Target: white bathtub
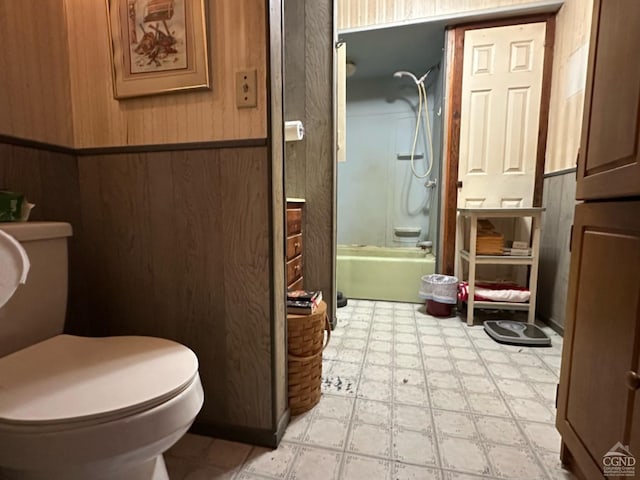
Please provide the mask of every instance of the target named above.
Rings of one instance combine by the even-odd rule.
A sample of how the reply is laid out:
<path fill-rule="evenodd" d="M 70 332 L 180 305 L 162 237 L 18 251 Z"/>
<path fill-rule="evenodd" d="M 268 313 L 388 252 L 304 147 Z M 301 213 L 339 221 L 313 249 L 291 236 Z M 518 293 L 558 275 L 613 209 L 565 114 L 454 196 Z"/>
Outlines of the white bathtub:
<path fill-rule="evenodd" d="M 435 257 L 430 253 L 425 253 L 422 249 L 413 247 L 408 248 L 402 247 L 392 248 L 368 246 L 355 246 L 337 245 L 337 263 L 336 267 L 337 287 L 348 298 L 411 302 L 419 303 L 423 302 L 418 295 L 423 275 L 435 273 Z"/>

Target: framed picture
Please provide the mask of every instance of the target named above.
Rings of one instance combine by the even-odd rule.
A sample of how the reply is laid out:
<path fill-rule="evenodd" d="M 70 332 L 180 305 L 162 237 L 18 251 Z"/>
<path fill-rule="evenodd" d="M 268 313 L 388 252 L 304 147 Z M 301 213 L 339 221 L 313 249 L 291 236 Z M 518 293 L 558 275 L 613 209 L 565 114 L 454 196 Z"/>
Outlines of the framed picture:
<path fill-rule="evenodd" d="M 114 95 L 118 99 L 175 92 L 190 89 L 205 89 L 210 87 L 207 45 L 206 18 L 204 0 L 106 0 L 109 24 Z"/>

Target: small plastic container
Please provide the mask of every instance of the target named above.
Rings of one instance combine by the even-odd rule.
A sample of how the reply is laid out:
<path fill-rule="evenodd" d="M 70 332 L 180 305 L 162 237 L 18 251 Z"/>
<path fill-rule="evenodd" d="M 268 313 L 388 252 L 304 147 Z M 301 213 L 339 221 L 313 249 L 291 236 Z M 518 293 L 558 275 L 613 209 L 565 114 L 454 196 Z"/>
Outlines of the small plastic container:
<path fill-rule="evenodd" d="M 432 274 L 421 277 L 422 284 L 419 296 L 426 300 L 426 309 L 428 314 L 441 317 L 448 317 L 452 315 L 453 306 L 457 304 L 458 277 L 436 274 Z"/>

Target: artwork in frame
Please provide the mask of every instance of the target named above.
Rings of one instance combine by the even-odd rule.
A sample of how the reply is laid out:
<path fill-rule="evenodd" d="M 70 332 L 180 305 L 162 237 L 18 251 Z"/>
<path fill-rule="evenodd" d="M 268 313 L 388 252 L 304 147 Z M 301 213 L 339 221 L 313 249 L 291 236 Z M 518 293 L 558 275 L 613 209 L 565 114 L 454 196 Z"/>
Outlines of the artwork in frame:
<path fill-rule="evenodd" d="M 119 99 L 173 92 L 192 89 L 205 89 L 210 88 L 207 41 L 205 0 L 106 0 L 109 23 L 114 96 Z"/>

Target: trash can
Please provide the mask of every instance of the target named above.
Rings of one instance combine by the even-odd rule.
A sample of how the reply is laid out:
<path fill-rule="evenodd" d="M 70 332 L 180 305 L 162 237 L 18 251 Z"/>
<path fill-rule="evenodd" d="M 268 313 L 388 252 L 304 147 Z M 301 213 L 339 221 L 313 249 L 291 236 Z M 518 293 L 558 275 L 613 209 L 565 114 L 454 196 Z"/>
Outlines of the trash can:
<path fill-rule="evenodd" d="M 419 292 L 419 296 L 426 300 L 426 309 L 428 314 L 440 317 L 447 317 L 452 315 L 453 306 L 457 304 L 457 295 L 458 277 L 438 274 L 424 275 L 421 279 L 422 284 Z"/>

